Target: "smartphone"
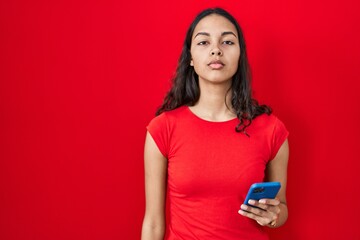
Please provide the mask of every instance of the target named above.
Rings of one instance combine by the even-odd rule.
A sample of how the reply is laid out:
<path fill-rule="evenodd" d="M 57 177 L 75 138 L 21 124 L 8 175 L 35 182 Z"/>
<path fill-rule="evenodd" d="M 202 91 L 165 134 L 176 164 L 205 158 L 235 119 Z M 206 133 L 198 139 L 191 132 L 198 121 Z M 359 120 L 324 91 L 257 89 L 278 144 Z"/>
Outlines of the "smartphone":
<path fill-rule="evenodd" d="M 267 199 L 274 199 L 279 191 L 281 187 L 281 186 L 280 182 L 264 182 L 260 183 L 256 183 L 252 184 L 249 190 L 245 199 L 244 204 L 251 206 L 248 202 L 250 199 L 254 200 L 258 200 L 266 198 Z"/>

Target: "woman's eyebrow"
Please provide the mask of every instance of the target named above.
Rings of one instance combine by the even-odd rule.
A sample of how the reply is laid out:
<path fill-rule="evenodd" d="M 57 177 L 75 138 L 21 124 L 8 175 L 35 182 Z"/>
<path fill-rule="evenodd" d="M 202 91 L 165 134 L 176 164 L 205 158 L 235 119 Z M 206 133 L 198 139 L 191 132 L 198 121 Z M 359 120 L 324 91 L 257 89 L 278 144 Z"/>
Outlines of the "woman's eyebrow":
<path fill-rule="evenodd" d="M 199 32 L 194 36 L 194 40 L 198 35 L 210 36 L 210 34 L 206 32 Z"/>
<path fill-rule="evenodd" d="M 228 32 L 224 32 L 220 35 L 222 36 L 231 34 L 230 35 L 236 36 L 235 37 L 237 38 L 236 34 L 230 31 L 226 31 Z"/>
<path fill-rule="evenodd" d="M 226 32 L 222 32 L 221 35 L 222 36 L 228 35 L 232 35 L 236 37 L 237 38 L 236 34 L 230 31 L 224 31 Z M 206 32 L 199 32 L 194 36 L 194 40 L 197 36 L 201 35 L 206 36 L 210 36 L 210 33 Z"/>

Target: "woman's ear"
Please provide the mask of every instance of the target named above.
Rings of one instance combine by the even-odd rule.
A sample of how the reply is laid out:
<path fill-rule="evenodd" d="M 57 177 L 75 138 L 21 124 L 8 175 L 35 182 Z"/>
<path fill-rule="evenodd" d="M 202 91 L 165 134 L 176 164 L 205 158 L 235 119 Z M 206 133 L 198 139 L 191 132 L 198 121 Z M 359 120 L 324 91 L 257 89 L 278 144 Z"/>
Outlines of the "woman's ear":
<path fill-rule="evenodd" d="M 193 61 L 191 58 L 190 65 L 190 66 L 194 66 Z"/>

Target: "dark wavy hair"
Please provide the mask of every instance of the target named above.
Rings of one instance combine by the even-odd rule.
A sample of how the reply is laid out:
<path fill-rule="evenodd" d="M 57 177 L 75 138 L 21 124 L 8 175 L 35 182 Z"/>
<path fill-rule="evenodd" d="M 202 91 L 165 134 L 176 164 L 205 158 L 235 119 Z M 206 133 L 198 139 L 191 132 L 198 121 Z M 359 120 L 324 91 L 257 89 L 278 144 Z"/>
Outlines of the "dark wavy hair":
<path fill-rule="evenodd" d="M 199 13 L 190 26 L 187 32 L 180 57 L 178 63 L 176 73 L 172 80 L 172 87 L 166 95 L 162 104 L 157 110 L 156 115 L 160 114 L 163 112 L 172 110 L 184 105 L 193 106 L 199 100 L 200 92 L 198 77 L 192 66 L 190 66 L 191 57 L 190 50 L 192 40 L 192 36 L 195 28 L 201 19 L 212 14 L 216 14 L 224 17 L 230 21 L 235 27 L 238 34 L 240 49 L 240 55 L 238 68 L 232 79 L 232 85 L 228 92 L 232 93 L 231 103 L 236 115 L 240 122 L 235 128 L 235 132 L 241 132 L 247 135 L 246 129 L 256 117 L 264 113 L 270 115 L 272 111 L 270 107 L 265 105 L 259 105 L 258 101 L 252 98 L 251 81 L 251 75 L 247 55 L 244 37 L 241 29 L 236 19 L 223 9 L 219 8 L 209 8 Z"/>

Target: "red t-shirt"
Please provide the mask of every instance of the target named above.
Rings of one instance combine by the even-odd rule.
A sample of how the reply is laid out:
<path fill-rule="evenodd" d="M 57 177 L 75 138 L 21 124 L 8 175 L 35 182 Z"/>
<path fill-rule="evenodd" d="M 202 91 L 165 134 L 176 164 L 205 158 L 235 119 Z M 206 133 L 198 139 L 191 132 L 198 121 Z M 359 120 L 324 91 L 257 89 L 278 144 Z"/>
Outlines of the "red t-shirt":
<path fill-rule="evenodd" d="M 264 180 L 264 171 L 267 163 L 276 156 L 279 149 L 288 136 L 288 132 L 282 122 L 273 115 L 264 114 L 254 119 L 252 123 L 246 130 L 250 137 L 235 131 L 235 127 L 239 122 L 238 118 L 223 122 L 213 122 L 202 119 L 195 115 L 186 105 L 174 110 L 162 113 L 150 122 L 147 128 L 161 152 L 168 160 L 168 181 L 169 219 L 167 229 L 166 239 L 188 240 L 193 239 L 222 239 L 226 240 L 239 239 L 259 240 L 269 238 L 263 228 L 254 221 L 239 214 L 238 211 L 245 198 L 250 185 Z"/>

